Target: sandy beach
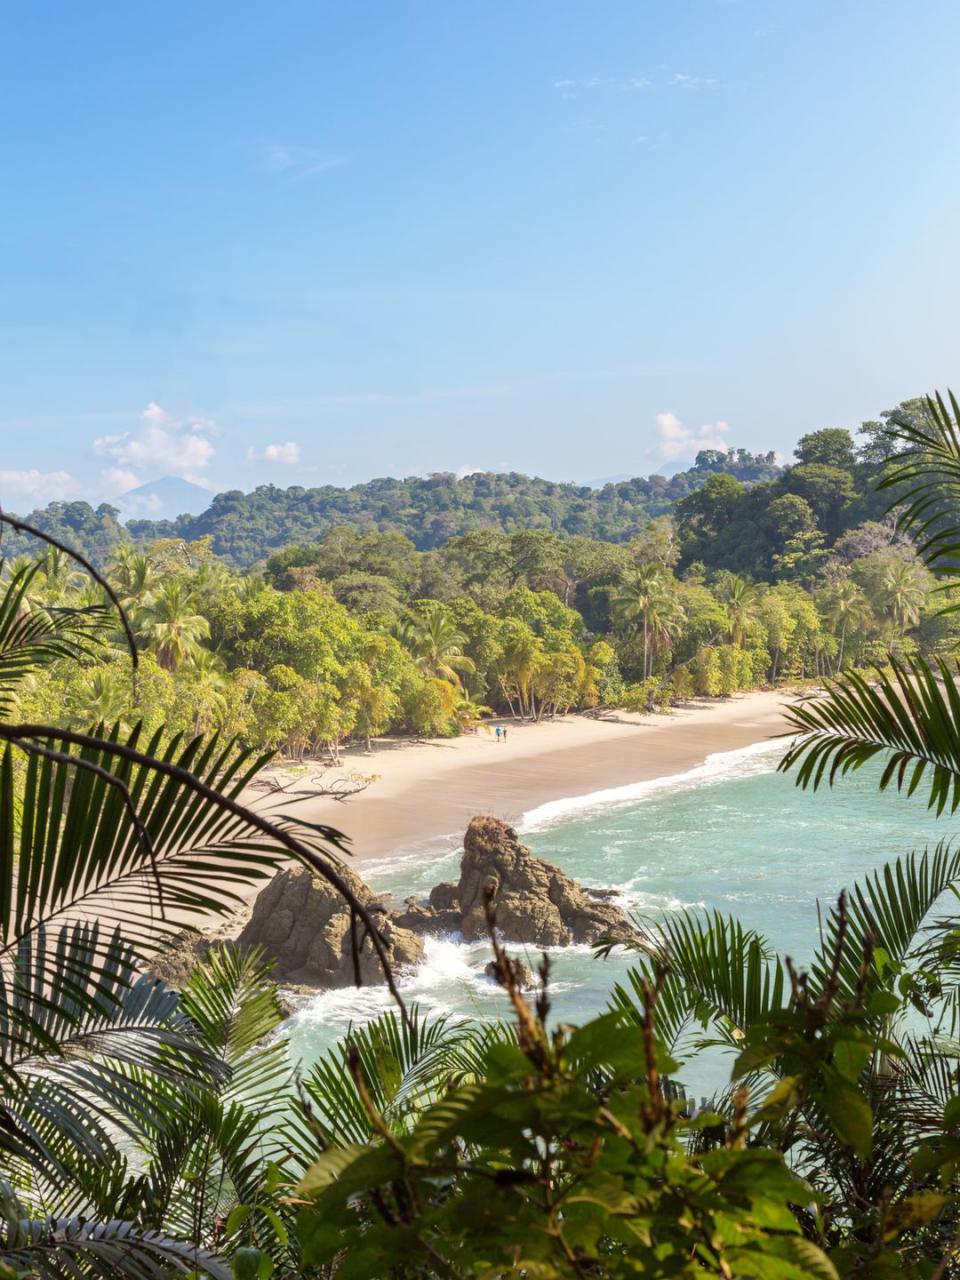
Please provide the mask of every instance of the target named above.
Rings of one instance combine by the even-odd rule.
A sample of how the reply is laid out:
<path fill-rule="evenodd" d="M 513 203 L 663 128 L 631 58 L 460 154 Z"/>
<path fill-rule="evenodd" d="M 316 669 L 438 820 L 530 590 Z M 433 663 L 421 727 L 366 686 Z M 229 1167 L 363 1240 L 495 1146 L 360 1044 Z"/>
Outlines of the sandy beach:
<path fill-rule="evenodd" d="M 471 817 L 486 812 L 514 823 L 533 808 L 550 801 L 684 772 L 702 763 L 710 754 L 735 750 L 786 731 L 782 708 L 791 696 L 785 691 L 760 691 L 675 710 L 672 714 L 644 716 L 619 711 L 598 720 L 577 715 L 539 724 L 499 722 L 508 726 L 507 740 L 498 742 L 494 733 L 485 731 L 455 739 L 377 741 L 371 755 L 358 747 L 344 753 L 342 766 L 324 771 L 325 783 L 345 774 L 379 775 L 366 790 L 343 803 L 326 799 L 301 801 L 291 811 L 306 819 L 331 825 L 349 835 L 355 861 L 426 850 L 444 851 L 457 846 Z"/>

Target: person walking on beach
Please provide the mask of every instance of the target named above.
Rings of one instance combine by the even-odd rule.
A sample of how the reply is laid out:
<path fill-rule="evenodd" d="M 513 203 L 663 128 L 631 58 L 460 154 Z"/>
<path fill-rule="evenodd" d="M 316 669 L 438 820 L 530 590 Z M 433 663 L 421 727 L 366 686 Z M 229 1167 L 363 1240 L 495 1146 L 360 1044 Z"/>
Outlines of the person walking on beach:
<path fill-rule="evenodd" d="M 501 737 L 501 726 L 498 724 L 495 729 L 496 738 L 499 745 Z"/>
<path fill-rule="evenodd" d="M 504 742 L 506 742 L 507 734 L 507 728 L 508 727 L 504 726 L 502 732 L 502 738 Z"/>

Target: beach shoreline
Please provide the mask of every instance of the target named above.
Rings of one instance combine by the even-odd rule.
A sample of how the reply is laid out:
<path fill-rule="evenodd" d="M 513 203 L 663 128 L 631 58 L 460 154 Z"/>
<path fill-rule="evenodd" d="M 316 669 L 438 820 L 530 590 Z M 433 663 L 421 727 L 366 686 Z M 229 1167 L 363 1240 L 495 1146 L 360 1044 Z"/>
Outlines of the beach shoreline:
<path fill-rule="evenodd" d="M 325 784 L 349 774 L 378 775 L 366 789 L 343 802 L 328 798 L 303 799 L 289 811 L 306 821 L 333 826 L 349 837 L 353 866 L 363 875 L 363 862 L 399 856 L 442 854 L 458 847 L 470 819 L 480 813 L 491 814 L 516 826 L 525 814 L 548 803 L 685 773 L 715 754 L 741 749 L 786 732 L 784 708 L 791 698 L 787 690 L 749 692 L 721 700 L 701 700 L 667 714 L 643 715 L 618 711 L 599 718 L 573 715 L 538 724 L 500 720 L 509 729 L 505 740 L 498 740 L 492 728 L 454 739 L 419 740 L 379 739 L 370 755 L 357 746 L 344 753 L 339 768 L 308 763 L 308 775 L 323 773 Z M 290 765 L 278 769 L 289 778 Z"/>

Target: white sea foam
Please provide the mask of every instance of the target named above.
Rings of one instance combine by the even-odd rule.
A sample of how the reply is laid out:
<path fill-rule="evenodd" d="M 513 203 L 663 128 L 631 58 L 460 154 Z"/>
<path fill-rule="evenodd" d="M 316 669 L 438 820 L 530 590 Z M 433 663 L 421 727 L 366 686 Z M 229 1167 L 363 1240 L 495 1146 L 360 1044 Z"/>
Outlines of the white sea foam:
<path fill-rule="evenodd" d="M 777 742 L 762 741 L 737 750 L 709 755 L 702 764 L 684 772 L 547 802 L 527 812 L 520 821 L 519 828 L 524 833 L 541 830 L 585 812 L 638 802 L 666 791 L 679 791 L 731 779 L 747 777 L 774 771 L 777 762 L 783 753 L 783 745 Z"/>

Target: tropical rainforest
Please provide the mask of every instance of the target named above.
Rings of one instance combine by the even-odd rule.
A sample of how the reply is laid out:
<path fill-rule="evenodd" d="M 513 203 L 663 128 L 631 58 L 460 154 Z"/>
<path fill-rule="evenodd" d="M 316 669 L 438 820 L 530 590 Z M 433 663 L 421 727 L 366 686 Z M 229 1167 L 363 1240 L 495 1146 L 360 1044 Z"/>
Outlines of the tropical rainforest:
<path fill-rule="evenodd" d="M 647 692 L 684 669 L 703 682 L 707 649 L 723 672 L 765 658 L 766 673 L 819 672 L 823 692 L 790 709 L 796 736 L 781 765 L 804 787 L 842 786 L 845 773 L 879 760 L 878 783 L 952 814 L 960 804 L 960 677 L 949 634 L 960 563 L 960 403 L 935 397 L 885 424 L 876 491 L 898 507 L 896 527 L 881 519 L 801 536 L 765 582 L 707 563 L 702 497 L 614 549 L 629 557 L 604 579 L 521 559 L 517 534 L 497 534 L 498 573 L 482 573 L 465 553 L 453 596 L 420 596 L 391 572 L 398 606 L 365 609 L 338 601 L 334 584 L 351 572 L 338 547 L 375 549 L 383 535 L 332 533 L 299 557 L 280 556 L 260 577 L 236 580 L 205 548 L 163 539 L 118 553 L 107 576 L 49 540 L 44 559 L 6 565 L 0 601 L 0 930 L 0 1274 L 6 1277 L 246 1280 L 561 1277 L 949 1277 L 960 1271 L 960 920 L 955 916 L 960 854 L 949 845 L 904 856 L 825 906 L 819 945 L 807 972 L 732 917 L 681 911 L 631 944 L 633 968 L 602 1015 L 576 1028 L 554 1022 L 548 959 L 530 996 L 487 914 L 507 1018 L 493 1027 L 422 1015 L 395 987 L 376 921 L 340 874 L 344 839 L 334 830 L 248 808 L 243 797 L 267 759 L 251 742 L 261 731 L 211 732 L 234 703 L 190 703 L 186 726 L 156 722 L 164 682 L 215 676 L 291 698 L 318 673 L 358 681 L 351 663 L 396 662 L 404 677 L 375 683 L 401 700 L 438 683 L 453 691 L 450 715 L 482 686 L 532 716 L 568 703 L 535 670 L 529 682 L 509 666 L 504 635 L 533 636 L 537 658 L 579 655 L 599 698 L 619 667 Z M 175 937 L 184 911 L 215 921 L 234 907 L 239 885 L 262 880 L 293 857 L 348 901 L 358 943 L 379 955 L 397 999 L 395 1011 L 352 1033 L 305 1074 L 294 1070 L 276 1033 L 284 1014 L 261 951 L 215 945 L 176 991 L 150 973 L 150 960 Z M 685 1061 L 712 1044 L 729 1050 L 732 1080 L 705 1106 L 693 1106 L 679 1085 Z M 122 666 L 143 724 L 105 714 Z M 308 676 L 294 662 L 299 637 L 315 665 Z M 689 659 L 680 637 L 706 615 Z M 827 606 L 840 595 L 858 601 L 854 614 Z M 404 565 L 437 554 L 400 547 Z M 488 666 L 479 642 L 492 618 Z M 548 537 L 536 551 L 566 549 Z"/>
<path fill-rule="evenodd" d="M 936 656 L 953 648 L 958 622 L 941 611 L 932 576 L 879 490 L 893 447 L 888 417 L 865 425 L 859 449 L 848 431 L 832 428 L 804 435 L 789 468 L 743 453 L 703 452 L 695 468 L 672 481 L 679 495 L 662 514 L 640 518 L 635 481 L 583 497 L 554 485 L 552 527 L 541 527 L 545 511 L 528 506 L 534 490 L 547 500 L 545 482 L 498 476 L 391 483 L 392 500 L 372 501 L 377 484 L 352 490 L 353 522 L 332 524 L 310 541 L 289 540 L 251 569 L 239 570 L 221 550 L 236 517 L 252 538 L 263 525 L 256 512 L 313 512 L 318 491 L 258 491 L 248 498 L 227 494 L 184 530 L 110 527 L 111 513 L 54 504 L 34 526 L 99 562 L 129 620 L 140 655 L 138 681 L 131 683 L 119 630 L 95 659 L 57 663 L 21 697 L 31 718 L 80 725 L 102 721 L 198 733 L 221 731 L 247 745 L 339 760 L 343 744 L 388 734 L 451 735 L 474 730 L 490 714 L 538 719 L 574 710 L 662 710 L 695 696 L 720 696 L 755 687 L 814 679 L 895 656 Z M 103 590 L 54 547 L 31 573 L 26 598 L 56 608 L 103 605 Z M 485 521 L 423 549 L 403 531 L 432 512 Z M 568 530 L 577 509 L 593 501 L 588 527 L 619 528 L 614 540 Z M 28 565 L 26 535 L 7 533 L 8 573 Z M 324 520 L 347 515 L 324 496 Z M 919 402 L 909 402 L 897 412 L 917 416 Z"/>

